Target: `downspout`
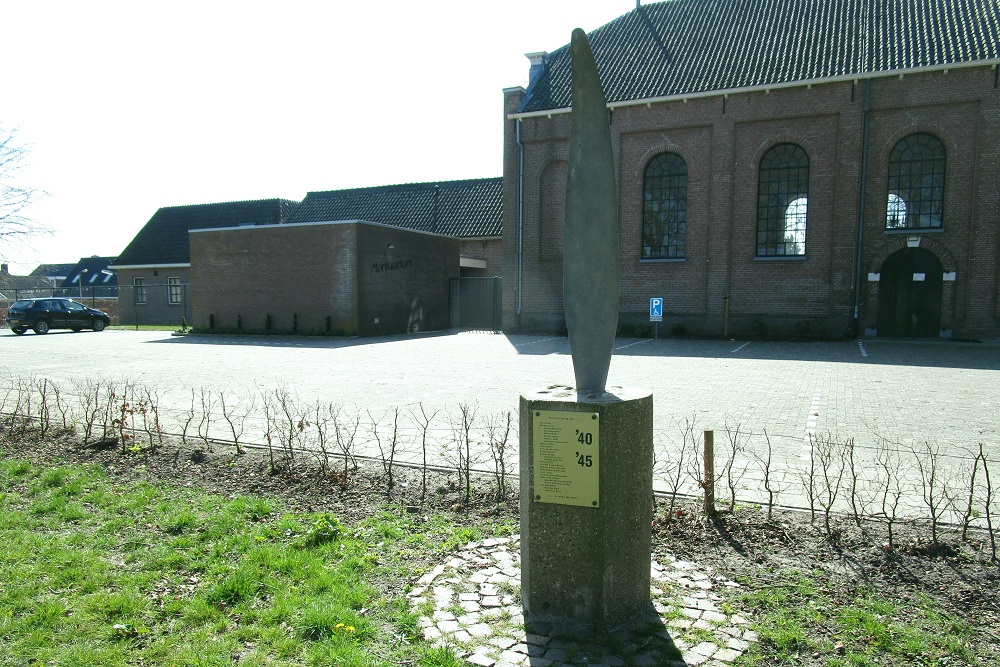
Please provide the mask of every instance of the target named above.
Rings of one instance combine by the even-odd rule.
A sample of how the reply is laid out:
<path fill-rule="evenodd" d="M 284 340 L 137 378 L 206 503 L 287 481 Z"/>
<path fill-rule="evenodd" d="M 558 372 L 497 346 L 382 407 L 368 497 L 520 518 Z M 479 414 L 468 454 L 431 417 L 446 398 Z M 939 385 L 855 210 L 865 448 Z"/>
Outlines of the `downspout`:
<path fill-rule="evenodd" d="M 523 272 L 523 197 L 524 175 L 524 148 L 521 138 L 521 120 L 519 117 L 516 121 L 516 142 L 519 150 L 518 169 L 518 223 L 517 268 L 517 303 L 515 327 L 519 331 L 521 327 Z"/>
<path fill-rule="evenodd" d="M 865 220 L 865 205 L 867 186 L 867 175 L 869 156 L 870 112 L 871 78 L 865 80 L 865 96 L 863 106 L 862 156 L 860 178 L 859 209 L 857 247 L 854 287 L 854 300 L 852 328 L 854 337 L 858 337 L 860 332 L 859 315 L 861 280 L 863 265 L 863 243 Z"/>

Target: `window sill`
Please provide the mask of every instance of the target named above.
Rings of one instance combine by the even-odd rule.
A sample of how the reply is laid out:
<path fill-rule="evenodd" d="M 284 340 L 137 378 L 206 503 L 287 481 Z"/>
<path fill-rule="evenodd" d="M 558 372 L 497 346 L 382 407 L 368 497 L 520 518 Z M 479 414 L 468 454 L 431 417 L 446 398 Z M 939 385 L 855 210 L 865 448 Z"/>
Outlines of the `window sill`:
<path fill-rule="evenodd" d="M 772 256 L 768 255 L 762 256 L 755 256 L 754 261 L 762 261 L 769 262 L 767 261 L 788 262 L 799 262 L 807 260 L 807 255 L 776 255 Z"/>
<path fill-rule="evenodd" d="M 888 236 L 903 235 L 910 235 L 930 233 L 931 234 L 940 234 L 945 232 L 944 227 L 932 228 L 916 227 L 918 228 L 902 228 L 884 229 L 884 234 Z"/>
<path fill-rule="evenodd" d="M 682 263 L 686 261 L 686 258 L 640 258 L 639 260 L 640 264 L 674 263 Z"/>

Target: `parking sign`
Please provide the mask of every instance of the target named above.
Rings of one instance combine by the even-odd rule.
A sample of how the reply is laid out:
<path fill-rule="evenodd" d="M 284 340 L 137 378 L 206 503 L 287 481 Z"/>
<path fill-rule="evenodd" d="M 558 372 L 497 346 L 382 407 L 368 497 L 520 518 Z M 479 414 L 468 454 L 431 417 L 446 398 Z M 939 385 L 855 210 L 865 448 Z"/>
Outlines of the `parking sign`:
<path fill-rule="evenodd" d="M 663 299 L 659 297 L 650 298 L 650 322 L 660 322 L 663 318 Z"/>

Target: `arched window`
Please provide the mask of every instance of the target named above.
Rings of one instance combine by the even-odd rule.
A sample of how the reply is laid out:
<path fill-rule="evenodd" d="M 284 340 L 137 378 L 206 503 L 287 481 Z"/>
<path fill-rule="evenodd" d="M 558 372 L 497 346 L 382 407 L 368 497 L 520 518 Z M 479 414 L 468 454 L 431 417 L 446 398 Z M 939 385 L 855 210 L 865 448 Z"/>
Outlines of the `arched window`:
<path fill-rule="evenodd" d="M 687 180 L 687 167 L 683 157 L 673 153 L 666 153 L 654 157 L 647 166 L 644 173 L 642 241 L 642 259 L 668 259 L 685 257 Z"/>
<path fill-rule="evenodd" d="M 766 153 L 761 160 L 759 172 L 756 256 L 805 256 L 806 240 L 809 176 L 809 159 L 804 150 L 797 145 L 785 143 L 775 146 Z"/>
<path fill-rule="evenodd" d="M 785 226 L 784 236 L 785 254 L 790 255 L 805 255 L 805 239 L 807 208 L 807 197 L 801 197 L 791 202 L 786 209 L 784 218 Z"/>
<path fill-rule="evenodd" d="M 906 224 L 906 202 L 898 194 L 890 192 L 888 196 L 887 209 L 887 218 L 886 227 L 890 229 L 905 228 Z"/>
<path fill-rule="evenodd" d="M 889 163 L 886 229 L 941 228 L 943 223 L 943 211 L 945 168 L 945 149 L 942 143 L 932 135 L 919 133 L 906 136 L 897 143 L 890 154 Z"/>

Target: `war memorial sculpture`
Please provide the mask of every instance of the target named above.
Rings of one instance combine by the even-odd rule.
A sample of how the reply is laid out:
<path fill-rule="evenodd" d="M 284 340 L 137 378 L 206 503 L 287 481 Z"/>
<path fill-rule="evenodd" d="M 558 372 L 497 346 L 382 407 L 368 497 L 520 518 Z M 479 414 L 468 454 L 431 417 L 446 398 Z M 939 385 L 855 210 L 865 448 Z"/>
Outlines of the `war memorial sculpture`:
<path fill-rule="evenodd" d="M 521 595 L 527 629 L 540 623 L 569 628 L 615 625 L 648 610 L 650 603 L 650 571 L 652 503 L 652 393 L 607 384 L 617 325 L 620 283 L 619 225 L 608 111 L 594 57 L 585 33 L 579 28 L 572 33 L 572 121 L 565 224 L 564 305 L 576 386 L 554 385 L 520 396 Z"/>

